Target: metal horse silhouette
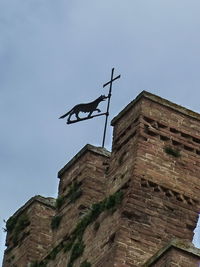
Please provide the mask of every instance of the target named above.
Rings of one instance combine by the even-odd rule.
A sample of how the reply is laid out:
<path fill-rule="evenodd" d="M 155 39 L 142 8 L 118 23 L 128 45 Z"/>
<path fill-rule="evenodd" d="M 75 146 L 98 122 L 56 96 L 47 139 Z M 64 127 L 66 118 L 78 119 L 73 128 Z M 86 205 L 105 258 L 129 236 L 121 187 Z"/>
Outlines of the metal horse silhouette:
<path fill-rule="evenodd" d="M 73 123 L 78 121 L 92 118 L 95 116 L 106 115 L 103 113 L 104 114 L 94 115 L 92 117 L 92 113 L 95 111 L 100 112 L 102 111 L 96 107 L 99 105 L 100 101 L 101 102 L 108 98 L 107 96 L 103 95 L 102 95 L 95 100 L 89 103 L 84 103 L 76 105 L 69 111 L 60 117 L 59 119 L 62 119 L 69 115 L 67 122 L 68 124 Z M 85 118 L 80 118 L 79 116 L 79 112 L 89 113 L 87 117 Z M 73 114 L 75 114 L 77 120 L 70 120 Z"/>

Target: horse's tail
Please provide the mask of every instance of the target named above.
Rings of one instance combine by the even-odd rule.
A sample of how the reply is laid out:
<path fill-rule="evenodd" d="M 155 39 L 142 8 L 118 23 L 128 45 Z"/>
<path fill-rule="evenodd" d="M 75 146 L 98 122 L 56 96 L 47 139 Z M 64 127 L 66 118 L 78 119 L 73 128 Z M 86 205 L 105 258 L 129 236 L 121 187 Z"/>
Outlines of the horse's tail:
<path fill-rule="evenodd" d="M 70 111 L 60 117 L 59 118 L 59 119 L 63 119 L 64 118 L 68 115 L 70 114 L 70 113 L 73 109 L 70 110 Z"/>

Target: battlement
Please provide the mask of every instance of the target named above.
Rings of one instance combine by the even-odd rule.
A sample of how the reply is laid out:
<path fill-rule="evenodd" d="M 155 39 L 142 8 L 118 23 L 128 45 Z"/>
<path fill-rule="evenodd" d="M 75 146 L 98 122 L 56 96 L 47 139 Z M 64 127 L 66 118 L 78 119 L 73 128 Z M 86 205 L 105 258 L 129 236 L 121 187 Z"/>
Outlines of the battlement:
<path fill-rule="evenodd" d="M 183 240 L 177 239 L 173 239 L 165 246 L 160 250 L 143 265 L 143 267 L 163 267 L 166 262 L 168 262 L 169 266 L 173 266 L 177 265 L 177 261 L 178 262 L 180 266 L 196 266 L 200 259 L 200 250 L 195 248 L 192 243 Z"/>
<path fill-rule="evenodd" d="M 47 198 L 40 196 L 34 196 L 19 209 L 15 212 L 13 216 L 8 219 L 6 225 L 7 234 L 6 243 L 7 248 L 5 251 L 5 255 L 4 259 L 3 266 L 7 267 L 14 266 L 25 266 L 25 262 L 27 264 L 35 260 L 39 260 L 43 257 L 46 252 L 50 247 L 52 242 L 52 232 L 50 226 L 51 220 L 55 213 L 55 199 L 51 198 Z"/>
<path fill-rule="evenodd" d="M 37 202 L 52 208 L 54 209 L 55 207 L 55 199 L 51 197 L 44 197 L 40 195 L 37 195 L 33 197 L 29 200 L 13 214 L 13 217 L 17 217 L 22 213 L 26 211 L 30 206 L 36 202 Z"/>
<path fill-rule="evenodd" d="M 111 122 L 111 125 L 114 126 L 118 120 L 122 118 L 129 110 L 133 108 L 135 104 L 143 98 L 149 99 L 151 101 L 157 103 L 161 105 L 169 108 L 173 110 L 181 113 L 185 115 L 189 116 L 198 120 L 200 120 L 200 114 L 184 107 L 168 100 L 160 97 L 156 95 L 146 91 L 143 91 L 132 101 L 115 117 L 113 119 Z"/>
<path fill-rule="evenodd" d="M 181 261 L 181 267 L 196 266 L 200 260 L 199 250 L 192 247 L 191 243 L 200 208 L 200 184 L 199 180 L 200 166 L 200 114 L 194 112 L 150 93 L 144 91 L 112 120 L 113 130 L 113 141 L 111 153 L 105 149 L 87 144 L 58 172 L 59 184 L 57 200 L 38 196 L 34 197 L 15 213 L 13 217 L 19 217 L 24 214 L 29 216 L 29 221 L 25 223 L 26 227 L 21 230 L 20 237 L 25 230 L 30 234 L 12 247 L 14 231 L 8 228 L 7 241 L 8 248 L 5 253 L 3 267 L 9 267 L 14 265 L 24 267 L 31 262 L 33 267 L 42 266 L 52 267 L 57 266 L 80 267 L 145 266 L 162 266 L 166 263 L 173 265 Z M 22 249 L 27 252 L 23 254 Z"/>
<path fill-rule="evenodd" d="M 96 147 L 90 144 L 87 144 L 64 166 L 58 173 L 58 178 L 61 178 L 62 175 L 82 157 L 86 152 L 90 152 L 99 155 L 104 156 L 109 158 L 111 154 L 111 153 L 104 148 L 100 147 Z"/>

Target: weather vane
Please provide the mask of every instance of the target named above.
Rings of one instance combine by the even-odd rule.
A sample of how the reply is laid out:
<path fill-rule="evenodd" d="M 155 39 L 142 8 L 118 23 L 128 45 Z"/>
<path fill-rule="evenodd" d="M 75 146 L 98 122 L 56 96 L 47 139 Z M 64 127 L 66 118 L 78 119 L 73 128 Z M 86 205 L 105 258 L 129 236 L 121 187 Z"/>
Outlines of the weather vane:
<path fill-rule="evenodd" d="M 111 80 L 103 85 L 103 87 L 107 87 L 105 86 L 110 85 L 108 96 L 102 95 L 95 100 L 91 102 L 87 103 L 84 103 L 76 105 L 69 111 L 60 117 L 59 119 L 62 119 L 68 116 L 67 123 L 68 124 L 70 124 L 75 123 L 80 121 L 85 120 L 91 119 L 98 116 L 102 116 L 105 115 L 106 117 L 104 129 L 103 138 L 102 147 L 104 147 L 106 134 L 108 118 L 109 114 L 110 102 L 112 94 L 112 83 L 116 80 L 120 78 L 122 76 L 118 75 L 117 77 L 113 78 L 114 74 L 114 68 L 112 68 L 111 76 Z M 100 102 L 105 101 L 107 98 L 108 100 L 107 107 L 107 111 L 103 113 L 100 113 L 102 111 L 98 108 L 97 108 Z M 81 118 L 79 116 L 79 112 L 88 113 L 89 113 L 87 117 Z M 72 115 L 75 115 L 76 119 L 75 120 L 71 120 Z M 92 113 L 95 111 L 101 114 L 98 114 L 92 115 Z"/>

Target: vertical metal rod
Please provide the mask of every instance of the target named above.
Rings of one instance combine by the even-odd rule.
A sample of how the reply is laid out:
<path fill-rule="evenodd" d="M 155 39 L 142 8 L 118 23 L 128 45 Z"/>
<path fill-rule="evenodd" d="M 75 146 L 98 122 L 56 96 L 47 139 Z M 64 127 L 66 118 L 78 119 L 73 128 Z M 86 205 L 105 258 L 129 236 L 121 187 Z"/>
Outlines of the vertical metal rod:
<path fill-rule="evenodd" d="M 107 125 L 109 113 L 110 102 L 112 93 L 112 85 L 114 70 L 114 68 L 112 68 L 111 79 L 109 92 L 108 97 L 108 102 L 107 106 L 106 117 L 104 129 L 103 140 L 102 145 L 103 149 L 105 144 L 105 139 L 106 135 Z"/>

